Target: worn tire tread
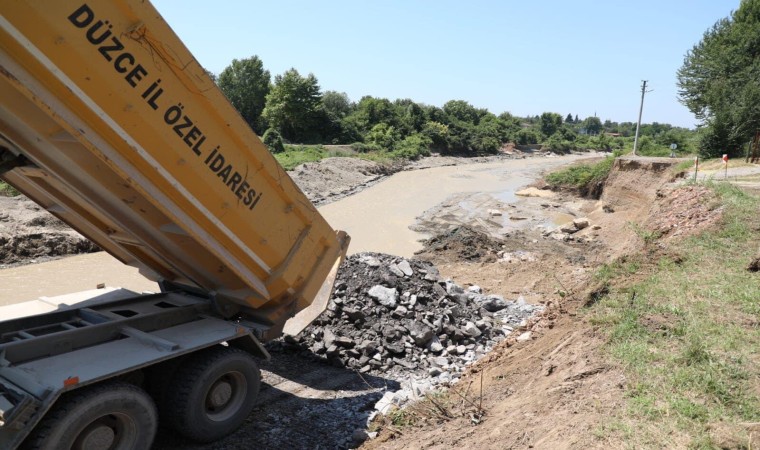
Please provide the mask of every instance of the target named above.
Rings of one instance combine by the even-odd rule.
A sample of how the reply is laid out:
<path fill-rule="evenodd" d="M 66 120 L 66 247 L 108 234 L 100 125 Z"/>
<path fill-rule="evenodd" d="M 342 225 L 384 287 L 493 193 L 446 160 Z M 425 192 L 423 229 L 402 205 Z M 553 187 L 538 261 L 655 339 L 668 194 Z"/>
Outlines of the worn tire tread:
<path fill-rule="evenodd" d="M 57 423 L 73 412 L 76 408 L 78 403 L 85 401 L 93 397 L 97 397 L 101 394 L 119 389 L 134 393 L 140 396 L 144 396 L 149 399 L 153 409 L 154 417 L 157 418 L 158 414 L 155 405 L 146 392 L 134 385 L 123 382 L 107 382 L 66 394 L 66 397 L 60 399 L 37 425 L 21 446 L 22 449 L 33 450 L 44 448 L 45 440 L 55 430 Z"/>
<path fill-rule="evenodd" d="M 260 384 L 260 371 L 253 357 L 248 352 L 235 348 L 217 346 L 190 356 L 175 373 L 171 385 L 171 389 L 165 393 L 163 403 L 160 407 L 161 417 L 168 426 L 185 437 L 198 442 L 210 442 L 218 438 L 205 435 L 195 424 L 187 422 L 185 415 L 181 413 L 188 403 L 197 379 L 220 362 L 228 358 L 232 355 L 240 355 L 250 359 Z"/>

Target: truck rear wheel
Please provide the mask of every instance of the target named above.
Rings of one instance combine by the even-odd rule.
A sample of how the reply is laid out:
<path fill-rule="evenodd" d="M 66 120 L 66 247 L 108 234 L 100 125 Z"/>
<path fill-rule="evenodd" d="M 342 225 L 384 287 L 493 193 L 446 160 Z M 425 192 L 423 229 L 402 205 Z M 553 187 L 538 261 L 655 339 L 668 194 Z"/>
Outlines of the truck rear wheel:
<path fill-rule="evenodd" d="M 177 370 L 161 407 L 161 414 L 174 430 L 186 437 L 199 442 L 210 442 L 225 436 L 239 427 L 252 411 L 260 386 L 260 372 L 254 358 L 246 352 L 235 348 L 218 346 L 187 358 Z"/>
<path fill-rule="evenodd" d="M 126 383 L 108 383 L 90 388 L 84 388 L 59 401 L 37 426 L 25 443 L 25 448 L 44 450 L 140 450 L 150 448 L 155 436 L 158 420 L 156 408 L 150 396 L 137 387 Z"/>

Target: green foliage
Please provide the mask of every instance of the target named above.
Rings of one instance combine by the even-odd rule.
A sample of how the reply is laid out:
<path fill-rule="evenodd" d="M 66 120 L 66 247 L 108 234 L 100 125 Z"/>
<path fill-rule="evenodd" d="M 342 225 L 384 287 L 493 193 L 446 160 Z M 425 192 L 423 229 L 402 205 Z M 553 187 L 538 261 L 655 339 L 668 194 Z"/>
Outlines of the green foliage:
<path fill-rule="evenodd" d="M 429 121 L 425 123 L 421 133 L 430 139 L 432 148 L 441 151 L 446 151 L 449 147 L 449 130 L 448 126 L 438 122 L 433 121 Z"/>
<path fill-rule="evenodd" d="M 559 114 L 555 113 L 548 112 L 544 112 L 540 118 L 539 127 L 541 132 L 544 137 L 550 137 L 556 133 L 562 125 L 562 118 Z"/>
<path fill-rule="evenodd" d="M 551 136 L 548 140 L 544 142 L 544 148 L 552 151 L 556 153 L 568 153 L 576 148 L 574 143 L 571 141 L 563 139 L 562 135 L 558 132 Z"/>
<path fill-rule="evenodd" d="M 274 128 L 270 128 L 264 133 L 262 141 L 267 147 L 271 153 L 281 153 L 285 151 L 281 135 Z"/>
<path fill-rule="evenodd" d="M 324 147 L 320 145 L 314 146 L 307 146 L 299 145 L 297 146 L 287 145 L 284 152 L 274 154 L 275 158 L 282 165 L 285 170 L 291 170 L 301 164 L 318 161 L 328 156 L 328 154 Z"/>
<path fill-rule="evenodd" d="M 393 126 L 391 126 L 385 123 L 380 123 L 372 127 L 372 128 L 366 136 L 366 142 L 389 150 L 393 148 L 399 139 L 399 135 Z"/>
<path fill-rule="evenodd" d="M 423 156 L 430 156 L 430 145 L 432 144 L 432 140 L 426 136 L 421 134 L 415 134 L 405 138 L 397 144 L 392 153 L 392 156 L 398 158 L 403 158 L 411 160 L 415 160 Z"/>
<path fill-rule="evenodd" d="M 743 0 L 730 17 L 720 20 L 710 29 L 706 31 L 701 41 L 688 51 L 683 64 L 677 73 L 680 100 L 707 126 L 700 144 L 700 153 L 704 156 L 713 156 L 724 153 L 734 156 L 741 156 L 743 147 L 760 128 L 760 81 L 760 60 L 757 56 L 760 51 L 760 0 Z"/>
<path fill-rule="evenodd" d="M 549 174 L 545 177 L 545 181 L 551 186 L 556 187 L 568 187 L 577 188 L 582 190 L 593 184 L 598 183 L 605 180 L 611 169 L 615 159 L 614 157 L 607 157 L 599 162 L 591 164 L 581 164 L 573 165 Z"/>
<path fill-rule="evenodd" d="M 20 195 L 20 192 L 13 187 L 5 182 L 0 180 L 0 196 L 10 197 L 14 197 Z"/>
<path fill-rule="evenodd" d="M 233 59 L 232 63 L 221 72 L 217 81 L 218 86 L 253 130 L 260 135 L 266 127 L 261 115 L 264 109 L 267 95 L 270 88 L 270 71 L 264 70 L 262 61 L 256 56 L 241 60 Z"/>
<path fill-rule="evenodd" d="M 760 420 L 760 402 L 756 390 L 756 375 L 760 369 L 760 361 L 756 349 L 760 347 L 760 328 L 746 324 L 756 322 L 760 292 L 756 275 L 747 271 L 747 248 L 755 248 L 756 230 L 760 224 L 756 211 L 760 205 L 757 197 L 750 196 L 733 186 L 721 183 L 710 186 L 716 191 L 723 213 L 722 226 L 685 240 L 668 242 L 668 254 L 680 255 L 677 260 L 655 252 L 660 261 L 651 261 L 651 256 L 638 255 L 641 263 L 634 282 L 627 282 L 631 277 L 620 261 L 605 267 L 603 276 L 612 287 L 607 295 L 589 310 L 590 319 L 608 339 L 606 348 L 610 359 L 625 370 L 627 407 L 624 418 L 637 430 L 636 439 L 648 434 L 661 443 L 675 434 L 694 438 L 691 447 L 715 448 L 719 446 L 704 430 L 712 423 L 753 423 Z M 736 442 L 749 442 L 747 435 L 740 432 L 730 437 Z M 638 232 L 653 243 L 658 237 L 645 230 Z M 633 447 L 650 447 L 639 442 L 630 442 Z"/>
<path fill-rule="evenodd" d="M 538 144 L 541 140 L 541 136 L 539 131 L 531 128 L 521 128 L 515 135 L 515 142 L 520 145 Z"/>
<path fill-rule="evenodd" d="M 462 100 L 452 100 L 443 105 L 443 110 L 449 118 L 450 121 L 455 120 L 475 125 L 478 123 L 481 116 L 485 111 L 477 109 L 467 102 Z"/>
<path fill-rule="evenodd" d="M 581 126 L 586 130 L 587 134 L 595 135 L 600 133 L 604 130 L 600 118 L 593 116 L 585 118 Z"/>
<path fill-rule="evenodd" d="M 370 143 L 356 142 L 351 144 L 351 148 L 358 153 L 362 153 L 379 152 L 385 150 L 381 146 Z"/>
<path fill-rule="evenodd" d="M 274 84 L 266 99 L 266 106 L 263 112 L 263 116 L 268 122 L 271 127 L 277 129 L 285 139 L 291 142 L 312 142 L 317 141 L 321 138 L 320 127 L 324 122 L 325 116 L 321 101 L 321 94 L 317 79 L 312 73 L 303 78 L 296 69 L 290 69 L 283 74 L 275 76 Z"/>

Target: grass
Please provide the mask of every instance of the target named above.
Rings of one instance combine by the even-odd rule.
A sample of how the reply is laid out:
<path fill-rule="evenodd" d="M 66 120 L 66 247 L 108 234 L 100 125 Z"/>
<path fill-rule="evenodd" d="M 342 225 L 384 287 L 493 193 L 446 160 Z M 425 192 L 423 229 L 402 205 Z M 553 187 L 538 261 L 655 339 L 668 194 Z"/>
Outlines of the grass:
<path fill-rule="evenodd" d="M 321 145 L 287 145 L 286 143 L 284 152 L 274 154 L 275 157 L 285 170 L 292 170 L 298 165 L 310 162 L 315 162 L 328 157 L 353 157 L 380 162 L 386 162 L 391 159 L 388 153 L 377 152 L 361 153 L 357 153 L 343 146 L 336 148 L 332 148 Z"/>
<path fill-rule="evenodd" d="M 760 325 L 760 275 L 748 272 L 745 267 L 757 250 L 756 237 L 760 222 L 756 214 L 760 201 L 726 183 L 711 184 L 725 208 L 722 226 L 678 243 L 670 250 L 680 257 L 639 255 L 637 267 L 630 259 L 604 266 L 597 272 L 597 279 L 613 288 L 588 310 L 589 319 L 607 334 L 606 350 L 609 357 L 623 367 L 627 381 L 627 410 L 600 429 L 619 434 L 634 447 L 687 446 L 691 448 L 714 448 L 721 445 L 710 431 L 714 423 L 727 423 L 733 439 L 747 446 L 749 435 L 741 423 L 757 423 L 760 419 Z M 634 270 L 638 281 L 626 282 Z M 646 235 L 653 241 L 658 237 Z"/>
<path fill-rule="evenodd" d="M 20 195 L 19 191 L 17 190 L 12 186 L 3 181 L 0 180 L 0 196 L 11 197 L 15 196 Z"/>
<path fill-rule="evenodd" d="M 615 157 L 608 157 L 603 160 L 596 163 L 573 165 L 547 175 L 545 179 L 549 185 L 559 187 L 568 187 L 582 189 L 605 179 L 609 173 L 614 162 Z"/>

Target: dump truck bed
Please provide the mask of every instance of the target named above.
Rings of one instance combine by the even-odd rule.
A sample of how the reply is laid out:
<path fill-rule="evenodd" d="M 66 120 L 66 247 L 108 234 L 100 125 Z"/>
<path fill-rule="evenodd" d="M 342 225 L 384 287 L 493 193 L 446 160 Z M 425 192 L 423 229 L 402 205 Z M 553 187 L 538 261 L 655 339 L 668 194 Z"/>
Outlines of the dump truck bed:
<path fill-rule="evenodd" d="M 0 176 L 124 263 L 139 268 L 143 274 L 168 286 L 196 286 L 211 294 L 222 316 L 231 316 L 241 309 L 273 327 L 275 335 L 287 318 L 310 305 L 320 290 L 329 296 L 330 286 L 322 286 L 345 254 L 349 239 L 344 233 L 333 230 L 268 151 L 149 2 L 120 0 L 107 2 L 55 1 L 3 2 L 0 13 Z"/>

